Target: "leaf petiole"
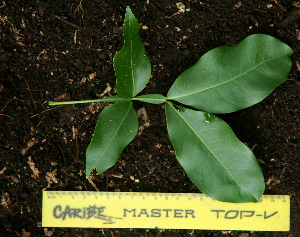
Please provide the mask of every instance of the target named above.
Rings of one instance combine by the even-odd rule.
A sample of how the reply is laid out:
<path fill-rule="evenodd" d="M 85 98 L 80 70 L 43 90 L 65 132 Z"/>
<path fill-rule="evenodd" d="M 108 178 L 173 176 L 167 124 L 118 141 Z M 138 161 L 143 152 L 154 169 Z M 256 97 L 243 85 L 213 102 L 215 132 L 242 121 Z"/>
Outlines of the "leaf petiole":
<path fill-rule="evenodd" d="M 61 102 L 49 101 L 49 105 L 51 106 L 60 105 L 77 104 L 84 103 L 103 102 L 117 102 L 126 101 L 130 101 L 130 99 L 126 99 L 118 96 L 113 96 L 109 97 L 101 99 L 90 100 L 74 101 L 65 101 Z"/>
<path fill-rule="evenodd" d="M 153 104 L 161 104 L 166 102 L 167 100 L 163 95 L 159 94 L 149 94 L 147 95 L 143 95 L 132 98 L 130 99 L 133 100 L 141 101 Z"/>

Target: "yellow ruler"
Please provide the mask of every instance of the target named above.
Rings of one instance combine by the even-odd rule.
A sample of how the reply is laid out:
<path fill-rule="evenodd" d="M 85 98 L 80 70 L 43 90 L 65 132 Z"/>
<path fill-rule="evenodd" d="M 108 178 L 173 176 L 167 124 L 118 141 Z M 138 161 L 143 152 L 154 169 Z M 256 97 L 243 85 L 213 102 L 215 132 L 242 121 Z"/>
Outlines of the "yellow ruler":
<path fill-rule="evenodd" d="M 170 229 L 198 229 L 221 230 L 242 230 L 265 231 L 289 231 L 290 227 L 290 198 L 286 195 L 264 195 L 260 203 L 243 203 L 235 204 L 216 201 L 202 194 L 198 194 L 188 193 L 184 194 L 178 193 L 144 193 L 122 192 L 100 192 L 78 191 L 43 191 L 43 200 L 42 227 L 48 227 L 104 228 L 147 228 Z"/>

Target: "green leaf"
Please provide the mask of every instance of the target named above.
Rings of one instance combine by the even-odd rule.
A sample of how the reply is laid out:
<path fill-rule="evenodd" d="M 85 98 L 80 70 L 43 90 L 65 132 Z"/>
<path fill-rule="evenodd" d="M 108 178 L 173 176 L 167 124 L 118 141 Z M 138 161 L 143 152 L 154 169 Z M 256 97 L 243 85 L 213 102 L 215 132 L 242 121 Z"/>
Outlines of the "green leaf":
<path fill-rule="evenodd" d="M 124 46 L 122 50 L 117 53 L 114 57 L 113 63 L 117 80 L 116 85 L 117 91 L 120 96 L 126 98 L 132 98 L 144 89 L 150 77 L 151 73 L 151 65 L 148 57 L 143 43 L 140 38 L 139 31 L 140 26 L 137 20 L 131 11 L 129 7 L 127 7 L 126 12 L 125 19 L 123 27 L 124 41 Z"/>
<path fill-rule="evenodd" d="M 196 64 L 181 74 L 170 89 L 167 98 L 169 100 L 174 100 L 197 109 L 213 113 L 227 113 L 236 111 L 253 105 L 259 102 L 272 92 L 272 90 L 286 80 L 291 68 L 292 63 L 290 57 L 293 51 L 290 47 L 272 36 L 260 34 L 254 34 L 244 39 L 237 46 L 223 46 L 213 49 L 202 56 Z"/>
<path fill-rule="evenodd" d="M 116 163 L 120 156 L 124 148 L 133 140 L 137 133 L 138 129 L 138 120 L 137 115 L 134 109 L 131 101 L 127 101 L 123 102 L 118 102 L 107 107 L 100 113 L 95 129 L 93 138 L 86 152 L 86 172 L 87 178 L 92 171 L 95 167 L 97 170 L 97 174 L 101 174 Z"/>
<path fill-rule="evenodd" d="M 253 153 L 247 146 L 240 142 L 231 129 L 224 121 L 214 115 L 173 105 L 167 101 L 166 106 L 167 125 L 169 136 L 172 144 L 176 152 L 176 157 L 193 183 L 205 194 L 215 199 L 220 201 L 240 203 L 243 202 L 259 202 L 264 190 L 264 179 L 258 163 Z"/>
<path fill-rule="evenodd" d="M 147 94 L 149 95 L 144 95 L 138 96 L 132 99 L 132 100 L 136 100 L 145 102 L 153 104 L 160 104 L 165 102 L 166 100 L 166 99 L 163 95 L 159 94 Z"/>

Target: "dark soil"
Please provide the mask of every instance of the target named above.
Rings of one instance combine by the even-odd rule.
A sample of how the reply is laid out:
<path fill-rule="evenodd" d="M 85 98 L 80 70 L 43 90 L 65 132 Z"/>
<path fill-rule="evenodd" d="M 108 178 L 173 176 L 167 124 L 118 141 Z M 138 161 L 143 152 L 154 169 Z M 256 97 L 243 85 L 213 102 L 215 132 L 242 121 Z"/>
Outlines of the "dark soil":
<path fill-rule="evenodd" d="M 116 0 L 20 0 L 16 1 L 2 0 L 0 6 L 0 183 L 1 190 L 0 236 L 198 236 L 300 236 L 299 223 L 299 157 L 297 151 L 299 140 L 299 56 L 300 52 L 299 1 L 289 0 L 225 0 L 182 1 L 186 11 L 181 13 L 176 5 L 179 1 L 163 0 L 124 1 Z M 201 55 L 218 46 L 235 44 L 250 34 L 261 33 L 272 35 L 291 46 L 294 50 L 292 70 L 286 82 L 277 88 L 262 102 L 248 109 L 221 116 L 232 128 L 240 140 L 252 148 L 262 167 L 266 184 L 265 194 L 291 195 L 291 232 L 257 232 L 182 230 L 108 229 L 42 228 L 42 190 L 96 191 L 173 192 L 200 192 L 190 181 L 177 161 L 167 134 L 165 116 L 163 106 L 135 102 L 136 111 L 145 108 L 150 125 L 144 128 L 122 154 L 117 164 L 102 175 L 93 177 L 94 186 L 85 177 L 85 151 L 90 141 L 99 112 L 107 104 L 89 104 L 49 107 L 48 100 L 77 100 L 94 99 L 115 94 L 115 78 L 112 62 L 114 54 L 123 47 L 122 27 L 126 6 L 130 6 L 142 26 L 141 35 L 152 65 L 152 77 L 143 94 L 158 93 L 165 95 L 177 76 L 197 61 Z M 144 124 L 146 118 L 140 117 L 140 126 Z"/>

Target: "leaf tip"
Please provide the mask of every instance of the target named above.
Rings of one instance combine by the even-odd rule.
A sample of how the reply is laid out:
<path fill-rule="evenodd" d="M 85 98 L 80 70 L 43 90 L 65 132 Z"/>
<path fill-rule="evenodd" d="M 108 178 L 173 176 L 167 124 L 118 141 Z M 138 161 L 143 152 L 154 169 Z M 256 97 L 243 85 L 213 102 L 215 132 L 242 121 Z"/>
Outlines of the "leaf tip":
<path fill-rule="evenodd" d="M 126 8 L 126 12 L 125 17 L 128 15 L 133 15 L 131 8 L 128 6 Z"/>

